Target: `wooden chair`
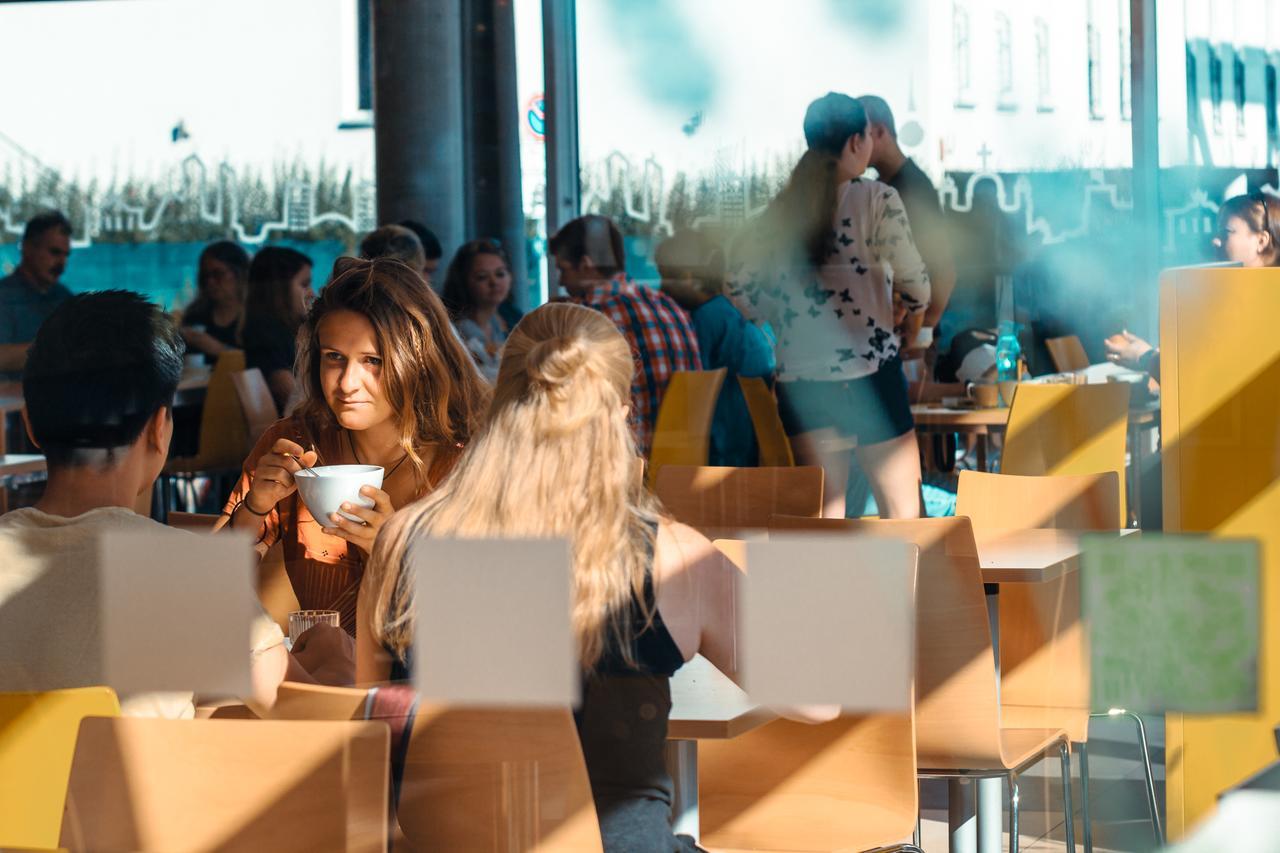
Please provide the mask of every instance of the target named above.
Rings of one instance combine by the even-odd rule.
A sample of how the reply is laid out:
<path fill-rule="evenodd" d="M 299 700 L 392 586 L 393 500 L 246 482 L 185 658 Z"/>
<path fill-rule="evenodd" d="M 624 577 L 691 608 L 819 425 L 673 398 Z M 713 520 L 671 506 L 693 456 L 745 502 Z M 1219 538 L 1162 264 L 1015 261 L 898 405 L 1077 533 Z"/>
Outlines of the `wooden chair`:
<path fill-rule="evenodd" d="M 759 450 L 759 465 L 769 467 L 787 467 L 795 465 L 794 453 L 780 417 L 776 398 L 763 378 L 738 376 L 737 379 L 743 393 L 753 425 Z"/>
<path fill-rule="evenodd" d="M 1000 470 L 1002 474 L 1029 475 L 1079 475 L 1114 471 L 1119 476 L 1121 503 L 1114 528 L 1125 527 L 1124 497 L 1129 400 L 1129 388 L 1124 382 L 1087 385 L 1046 385 L 1021 383 L 1010 411 Z"/>
<path fill-rule="evenodd" d="M 244 370 L 244 352 L 239 350 L 228 350 L 220 354 L 210 377 L 201 414 L 198 448 L 195 456 L 171 458 L 163 471 L 162 495 L 166 511 L 173 481 L 185 481 L 190 485 L 196 476 L 212 476 L 219 496 L 230 490 L 223 489 L 218 481 L 230 474 L 238 474 L 250 447 L 245 416 L 240 404 L 233 377 Z"/>
<path fill-rule="evenodd" d="M 843 717 L 817 726 L 780 719 L 731 740 L 700 740 L 698 750 L 700 843 L 711 848 L 787 850 L 843 850 L 888 847 L 911 835 L 916 827 L 918 803 L 913 712 L 898 714 L 884 713 Z M 745 569 L 745 543 L 740 540 L 716 540 L 716 547 Z M 918 850 L 913 844 L 897 849 Z"/>
<path fill-rule="evenodd" d="M 1018 844 L 1018 779 L 1026 769 L 1056 750 L 1061 764 L 1067 849 L 1074 850 L 1070 777 L 1070 748 L 1067 733 L 1059 728 L 1014 728 L 1002 720 L 990 626 L 976 544 L 970 519 L 963 517 L 901 520 L 826 519 L 774 517 L 770 530 L 844 531 L 860 535 L 893 537 L 915 543 L 920 549 L 917 595 L 916 708 L 917 761 L 921 777 L 947 779 L 1006 777 L 1009 783 L 1011 853 L 1016 853 Z"/>
<path fill-rule="evenodd" d="M 713 371 L 677 371 L 672 374 L 661 400 L 649 456 L 648 483 L 653 488 L 659 468 L 668 464 L 691 465 L 705 465 L 708 459 L 711 424 L 717 399 L 727 371 L 721 368 Z"/>
<path fill-rule="evenodd" d="M 280 415 L 268 385 L 260 369 L 252 368 L 231 375 L 240 405 L 245 416 L 248 446 L 252 447 L 266 430 L 279 419 Z"/>
<path fill-rule="evenodd" d="M 70 849 L 200 851 L 314 850 L 383 851 L 387 846 L 389 734 L 386 724 L 373 722 L 292 722 L 253 720 L 88 719 L 81 724 L 62 825 L 61 845 Z"/>
<path fill-rule="evenodd" d="M 655 493 L 675 519 L 711 534 L 751 528 L 766 529 L 773 515 L 816 517 L 821 516 L 824 476 L 822 468 L 816 466 L 769 468 L 702 467 L 668 465 L 656 477 Z"/>
<path fill-rule="evenodd" d="M 1070 335 L 1061 337 L 1045 339 L 1045 344 L 1056 371 L 1063 373 L 1071 372 L 1089 367 L 1090 363 L 1089 359 L 1078 336 Z"/>
<path fill-rule="evenodd" d="M 42 692 L 0 693 L 0 848 L 56 848 L 78 730 L 82 719 L 89 716 L 119 716 L 120 708 L 115 692 L 105 686 Z"/>
<path fill-rule="evenodd" d="M 420 704 L 412 721 L 397 811 L 400 833 L 395 850 L 463 850 L 498 853 L 509 849 L 551 851 L 602 851 L 599 827 L 576 728 L 568 709 L 468 708 Z M 271 717 L 297 719 L 362 719 L 366 711 L 367 690 L 287 683 L 281 685 Z"/>
<path fill-rule="evenodd" d="M 1092 849 L 1089 803 L 1087 738 L 1090 713 L 1090 660 L 1087 637 L 1081 620 L 1079 574 L 1071 571 L 1050 582 L 1001 585 L 999 612 L 1001 679 L 1000 691 L 1003 720 L 1009 725 L 1064 729 L 1080 754 L 1083 840 L 1086 853 Z M 1120 506 L 1120 481 L 1115 471 L 1089 475 L 1032 477 L 964 471 L 960 474 L 956 513 L 970 518 L 978 538 L 1014 529 L 1049 528 L 1076 530 L 1114 530 Z M 1149 791 L 1152 787 L 1151 765 L 1145 761 Z M 1143 756 L 1147 754 L 1144 731 L 1140 729 Z"/>

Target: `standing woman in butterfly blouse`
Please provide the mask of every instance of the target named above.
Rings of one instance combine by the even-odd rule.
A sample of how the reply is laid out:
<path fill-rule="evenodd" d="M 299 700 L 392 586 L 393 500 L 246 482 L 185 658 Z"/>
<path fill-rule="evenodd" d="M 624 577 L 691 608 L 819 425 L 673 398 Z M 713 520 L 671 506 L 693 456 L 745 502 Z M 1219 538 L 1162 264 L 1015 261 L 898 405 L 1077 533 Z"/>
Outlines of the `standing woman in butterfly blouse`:
<path fill-rule="evenodd" d="M 305 397 L 295 413 L 269 428 L 246 460 L 241 478 L 228 501 L 220 524 L 255 533 L 260 554 L 281 541 L 288 576 L 302 608 L 338 610 L 343 627 L 354 636 L 357 593 L 376 534 L 393 512 L 432 491 L 445 477 L 480 424 L 490 394 L 471 357 L 453 331 L 442 302 L 414 269 L 397 260 L 340 258 L 332 278 L 315 301 L 299 334 L 299 349 L 295 372 Z M 314 519 L 297 494 L 293 476 L 301 465 L 370 464 L 384 467 L 383 488 L 363 487 L 361 493 L 375 502 L 372 509 L 346 505 L 342 509 L 362 519 L 359 524 L 336 514 L 327 519 Z"/>
<path fill-rule="evenodd" d="M 915 338 L 931 295 L 925 266 L 913 242 L 904 206 L 894 188 L 862 178 L 872 151 L 864 108 L 852 97 L 831 92 L 810 104 L 803 124 L 808 147 L 786 185 L 746 237 L 730 286 L 730 297 L 750 320 L 771 325 L 777 335 L 778 395 L 781 415 L 799 464 L 820 465 L 825 471 L 824 515 L 842 517 L 851 451 L 868 476 L 882 517 L 913 518 L 920 514 L 920 466 L 906 379 L 899 356 L 900 340 Z M 895 297 L 907 314 L 900 324 L 895 316 Z"/>

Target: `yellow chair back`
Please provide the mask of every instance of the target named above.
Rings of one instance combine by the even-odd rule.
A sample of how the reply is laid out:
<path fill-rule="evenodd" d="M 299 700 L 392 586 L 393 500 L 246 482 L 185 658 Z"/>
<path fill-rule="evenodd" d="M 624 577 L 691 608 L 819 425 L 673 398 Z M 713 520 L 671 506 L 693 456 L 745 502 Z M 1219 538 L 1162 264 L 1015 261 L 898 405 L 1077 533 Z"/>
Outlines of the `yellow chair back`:
<path fill-rule="evenodd" d="M 649 457 L 648 486 L 653 488 L 658 470 L 665 464 L 706 465 L 708 460 L 710 432 L 716 402 L 727 371 L 721 368 L 713 371 L 678 371 L 672 374 L 661 402 Z"/>
<path fill-rule="evenodd" d="M 1000 473 L 1035 476 L 1092 474 L 1113 471 L 1119 476 L 1121 502 L 1116 527 L 1124 527 L 1126 446 L 1130 390 L 1126 383 L 1080 385 L 1045 385 L 1020 383 L 1009 416 Z"/>
<path fill-rule="evenodd" d="M 789 467 L 795 465 L 794 453 L 780 417 L 776 398 L 763 378 L 738 376 L 738 381 L 743 393 L 753 425 L 759 450 L 759 465 L 763 467 Z"/>
<path fill-rule="evenodd" d="M 42 692 L 0 693 L 0 848 L 25 848 L 48 849 L 57 847 L 70 771 L 80 722 L 87 716 L 120 716 L 119 704 L 115 692 L 106 686 Z"/>
<path fill-rule="evenodd" d="M 250 447 L 247 422 L 236 387 L 234 377 L 245 370 L 245 356 L 242 350 L 228 350 L 220 354 L 211 374 L 202 410 L 198 449 L 195 457 L 173 460 L 168 468 L 174 471 L 214 471 L 240 468 Z"/>
<path fill-rule="evenodd" d="M 1055 368 L 1058 372 L 1070 372 L 1087 368 L 1090 363 L 1087 355 L 1078 337 L 1074 335 L 1046 339 L 1045 343 Z"/>

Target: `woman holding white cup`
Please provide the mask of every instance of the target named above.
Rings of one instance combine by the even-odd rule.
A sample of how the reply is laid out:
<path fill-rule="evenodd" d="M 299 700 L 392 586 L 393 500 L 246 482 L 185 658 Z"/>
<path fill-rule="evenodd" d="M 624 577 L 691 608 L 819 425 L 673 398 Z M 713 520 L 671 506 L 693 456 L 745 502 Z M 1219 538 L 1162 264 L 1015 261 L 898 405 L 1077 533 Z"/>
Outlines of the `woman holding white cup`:
<path fill-rule="evenodd" d="M 396 509 L 430 492 L 447 475 L 481 420 L 489 395 L 471 357 L 453 333 L 442 303 L 415 271 L 398 261 L 342 259 L 335 263 L 332 279 L 313 304 L 300 335 L 295 373 L 305 396 L 295 413 L 267 430 L 245 462 L 243 474 L 226 505 L 222 525 L 256 533 L 260 555 L 280 541 L 289 578 L 303 610 L 338 610 L 343 628 L 354 635 L 356 598 L 366 559 L 379 529 Z M 298 494 L 294 475 L 304 468 L 316 468 L 319 476 L 352 477 L 351 496 L 326 518 L 314 518 Z M 342 465 L 382 467 L 381 487 L 359 484 L 359 476 L 321 469 Z"/>

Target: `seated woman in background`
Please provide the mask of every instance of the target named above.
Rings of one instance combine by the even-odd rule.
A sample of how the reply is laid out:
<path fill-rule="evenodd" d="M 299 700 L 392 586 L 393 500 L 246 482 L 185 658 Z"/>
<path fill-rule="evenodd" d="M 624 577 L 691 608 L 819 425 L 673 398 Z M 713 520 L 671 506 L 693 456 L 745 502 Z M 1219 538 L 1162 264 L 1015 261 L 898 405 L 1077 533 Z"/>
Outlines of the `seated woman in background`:
<path fill-rule="evenodd" d="M 508 256 L 503 248 L 492 240 L 482 239 L 464 244 L 456 253 L 447 270 L 442 296 L 456 328 L 486 379 L 492 383 L 496 381 L 502 348 L 510 328 L 499 314 L 499 307 L 510 297 L 512 278 Z"/>
<path fill-rule="evenodd" d="M 1225 201 L 1219 210 L 1218 233 L 1213 242 L 1224 261 L 1239 263 L 1248 268 L 1275 266 L 1280 262 L 1280 199 L 1267 193 L 1255 192 L 1245 195 L 1235 196 Z"/>
<path fill-rule="evenodd" d="M 258 251 L 249 269 L 249 293 L 246 307 L 243 337 L 247 369 L 258 368 L 264 376 L 279 412 L 287 412 L 295 388 L 293 371 L 296 351 L 296 337 L 314 297 L 312 286 L 312 263 L 306 255 L 286 247 L 267 246 Z"/>
<path fill-rule="evenodd" d="M 245 462 L 242 477 L 228 500 L 220 524 L 256 534 L 260 555 L 279 540 L 290 582 L 302 608 L 337 610 L 346 631 L 355 633 L 356 598 L 366 559 L 378 530 L 395 510 L 425 495 L 441 482 L 479 425 L 489 393 L 452 329 L 439 298 L 422 284 L 421 273 L 395 260 L 364 261 L 344 257 L 335 263 L 333 277 L 317 298 L 301 331 L 298 372 L 303 398 L 296 412 L 267 430 Z M 382 489 L 361 489 L 376 505 L 371 509 L 346 505 L 343 509 L 364 520 L 360 524 L 337 515 L 315 520 L 297 495 L 293 475 L 301 465 L 369 464 L 385 468 Z"/>
<path fill-rule="evenodd" d="M 205 247 L 199 258 L 197 281 L 197 296 L 182 314 L 181 333 L 190 352 L 203 353 L 211 365 L 222 351 L 241 348 L 240 335 L 245 306 L 250 257 L 246 251 L 235 242 L 225 240 L 212 243 Z"/>
<path fill-rule="evenodd" d="M 671 703 L 668 678 L 698 652 L 728 675 L 736 674 L 733 602 L 738 571 L 701 534 L 668 518 L 637 476 L 637 456 L 627 417 L 634 363 L 627 341 L 606 316 L 587 307 L 560 303 L 541 306 L 522 319 L 507 341 L 488 422 L 449 478 L 428 497 L 397 514 L 379 539 L 361 589 L 357 638 L 357 682 L 405 679 L 411 668 L 413 637 L 412 586 L 406 586 L 411 551 L 424 537 L 565 537 L 572 543 L 574 582 L 573 627 L 585 682 L 578 726 L 606 849 L 693 850 L 692 842 L 672 835 L 671 783 L 662 758 Z"/>

